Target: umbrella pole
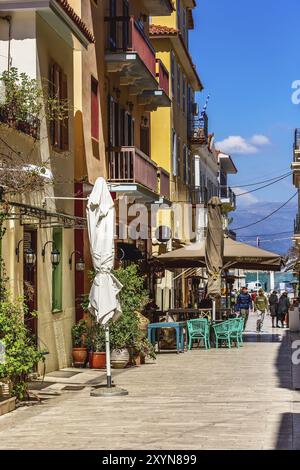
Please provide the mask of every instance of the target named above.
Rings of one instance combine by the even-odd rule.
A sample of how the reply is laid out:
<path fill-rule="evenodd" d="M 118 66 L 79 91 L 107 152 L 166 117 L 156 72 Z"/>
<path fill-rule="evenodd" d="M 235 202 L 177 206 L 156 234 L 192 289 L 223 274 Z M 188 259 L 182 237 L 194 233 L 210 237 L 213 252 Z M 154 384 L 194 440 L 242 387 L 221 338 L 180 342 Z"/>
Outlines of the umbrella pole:
<path fill-rule="evenodd" d="M 100 385 L 100 387 L 97 387 L 91 391 L 90 395 L 94 397 L 111 397 L 128 395 L 128 391 L 126 390 L 112 385 L 111 363 L 110 348 L 110 342 L 109 327 L 107 324 L 105 327 L 105 332 L 106 354 L 106 365 L 107 385 Z"/>
<path fill-rule="evenodd" d="M 212 304 L 212 317 L 213 321 L 216 321 L 216 301 L 217 300 L 213 299 Z"/>
<path fill-rule="evenodd" d="M 107 388 L 111 388 L 112 386 L 111 364 L 110 353 L 110 342 L 109 331 L 109 327 L 110 326 L 106 325 L 105 330 L 105 334 L 106 354 L 106 362 L 107 382 Z"/>

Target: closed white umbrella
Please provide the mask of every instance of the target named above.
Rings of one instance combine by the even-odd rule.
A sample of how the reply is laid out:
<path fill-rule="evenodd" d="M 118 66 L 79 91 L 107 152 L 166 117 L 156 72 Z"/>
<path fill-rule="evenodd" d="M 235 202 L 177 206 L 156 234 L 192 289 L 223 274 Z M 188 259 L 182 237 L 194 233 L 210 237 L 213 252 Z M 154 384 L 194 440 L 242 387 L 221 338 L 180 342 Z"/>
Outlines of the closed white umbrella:
<path fill-rule="evenodd" d="M 107 186 L 106 181 L 102 178 L 98 178 L 96 181 L 87 203 L 87 219 L 91 253 L 95 275 L 89 298 L 89 310 L 99 323 L 105 327 L 106 335 L 106 352 L 107 388 L 112 388 L 110 357 L 109 330 L 108 322 L 117 320 L 122 313 L 119 298 L 119 294 L 123 286 L 112 273 L 114 265 L 115 250 L 114 245 L 115 211 L 113 200 Z"/>

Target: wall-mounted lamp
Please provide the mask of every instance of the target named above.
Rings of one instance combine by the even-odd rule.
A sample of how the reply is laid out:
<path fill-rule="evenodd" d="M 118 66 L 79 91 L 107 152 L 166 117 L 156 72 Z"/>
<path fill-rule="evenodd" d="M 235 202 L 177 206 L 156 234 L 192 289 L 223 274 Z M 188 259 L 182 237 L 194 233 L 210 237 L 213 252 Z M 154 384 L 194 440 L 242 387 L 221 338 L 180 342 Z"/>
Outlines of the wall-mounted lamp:
<path fill-rule="evenodd" d="M 32 248 L 28 248 L 24 250 L 24 258 L 25 264 L 29 266 L 33 266 L 35 264 L 36 260 L 36 255 Z M 20 258 L 20 246 L 23 241 L 24 243 L 24 240 L 22 238 L 18 243 L 15 252 L 17 257 L 17 261 L 19 264 Z"/>
<path fill-rule="evenodd" d="M 43 263 L 44 261 L 45 263 L 46 247 L 48 244 L 52 244 L 53 246 L 53 248 L 51 252 L 51 262 L 53 266 L 58 266 L 60 262 L 61 254 L 57 249 L 53 241 L 50 241 L 46 242 L 42 250 Z"/>
<path fill-rule="evenodd" d="M 75 267 L 76 271 L 80 272 L 85 271 L 85 263 L 80 252 L 75 250 L 75 251 L 72 252 L 70 256 L 69 261 L 70 270 L 72 270 L 72 261 L 73 255 L 78 254 L 80 257 L 76 263 L 75 262 Z"/>

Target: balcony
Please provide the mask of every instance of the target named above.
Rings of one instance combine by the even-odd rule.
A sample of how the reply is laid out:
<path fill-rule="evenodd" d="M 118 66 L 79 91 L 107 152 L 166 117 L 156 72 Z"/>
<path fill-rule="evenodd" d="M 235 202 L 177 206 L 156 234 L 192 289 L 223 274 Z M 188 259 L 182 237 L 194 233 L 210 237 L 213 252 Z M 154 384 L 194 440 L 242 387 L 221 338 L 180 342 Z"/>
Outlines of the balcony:
<path fill-rule="evenodd" d="M 156 78 L 156 54 L 154 49 L 144 31 L 142 26 L 138 20 L 132 17 L 105 17 L 106 31 L 106 37 L 107 39 L 105 57 L 107 68 L 109 73 L 118 73 L 120 77 L 120 86 L 129 86 L 129 94 L 139 95 L 145 91 L 159 90 Z"/>
<path fill-rule="evenodd" d="M 161 197 L 165 199 L 170 200 L 170 175 L 167 171 L 160 167 L 158 168 L 159 186 L 159 193 Z"/>
<path fill-rule="evenodd" d="M 220 198 L 223 206 L 223 210 L 227 212 L 234 211 L 236 208 L 236 196 L 235 194 L 230 187 L 226 186 L 221 186 L 220 189 Z"/>
<path fill-rule="evenodd" d="M 40 121 L 34 116 L 27 115 L 22 121 L 18 119 L 13 111 L 8 107 L 4 106 L 0 106 L 0 123 L 5 124 L 14 129 L 34 138 L 35 139 L 39 139 L 40 129 Z"/>
<path fill-rule="evenodd" d="M 169 74 L 167 70 L 160 59 L 156 59 L 156 69 L 157 89 L 153 90 L 144 90 L 138 97 L 138 101 L 139 105 L 143 105 L 145 107 L 145 111 L 155 111 L 159 107 L 171 107 L 171 101 L 169 97 Z"/>
<path fill-rule="evenodd" d="M 158 172 L 157 165 L 146 155 L 141 151 L 135 147 L 130 147 L 122 146 L 109 149 L 109 182 L 112 183 L 111 188 L 112 191 L 120 193 L 146 200 L 153 200 L 158 198 Z"/>
<path fill-rule="evenodd" d="M 170 16 L 174 9 L 172 4 L 172 0 L 141 0 L 141 3 L 144 10 L 150 16 Z"/>
<path fill-rule="evenodd" d="M 300 216 L 298 213 L 294 221 L 294 239 L 298 245 L 299 243 L 300 245 Z"/>
<path fill-rule="evenodd" d="M 193 151 L 197 151 L 199 148 L 208 143 L 208 120 L 206 115 L 202 115 L 200 118 L 196 117 L 190 120 L 188 124 L 189 132 L 189 140 L 191 147 Z"/>
<path fill-rule="evenodd" d="M 294 146 L 294 153 L 292 166 L 293 176 L 293 181 L 294 185 L 298 188 L 300 187 L 300 129 L 296 129 L 295 131 Z"/>
<path fill-rule="evenodd" d="M 194 205 L 202 205 L 207 206 L 209 198 L 208 191 L 209 190 L 205 187 L 195 187 L 190 190 L 191 202 Z"/>

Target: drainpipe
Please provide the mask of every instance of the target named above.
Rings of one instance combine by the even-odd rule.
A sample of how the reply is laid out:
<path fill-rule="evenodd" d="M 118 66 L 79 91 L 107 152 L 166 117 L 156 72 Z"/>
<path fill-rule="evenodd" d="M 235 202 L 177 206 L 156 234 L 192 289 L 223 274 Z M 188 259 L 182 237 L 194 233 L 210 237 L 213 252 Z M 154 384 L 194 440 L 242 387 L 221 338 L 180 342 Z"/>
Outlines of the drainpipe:
<path fill-rule="evenodd" d="M 7 15 L 7 16 L 0 17 L 0 18 L 8 23 L 8 72 L 10 71 L 11 63 L 11 40 L 12 22 L 12 17 Z"/>

